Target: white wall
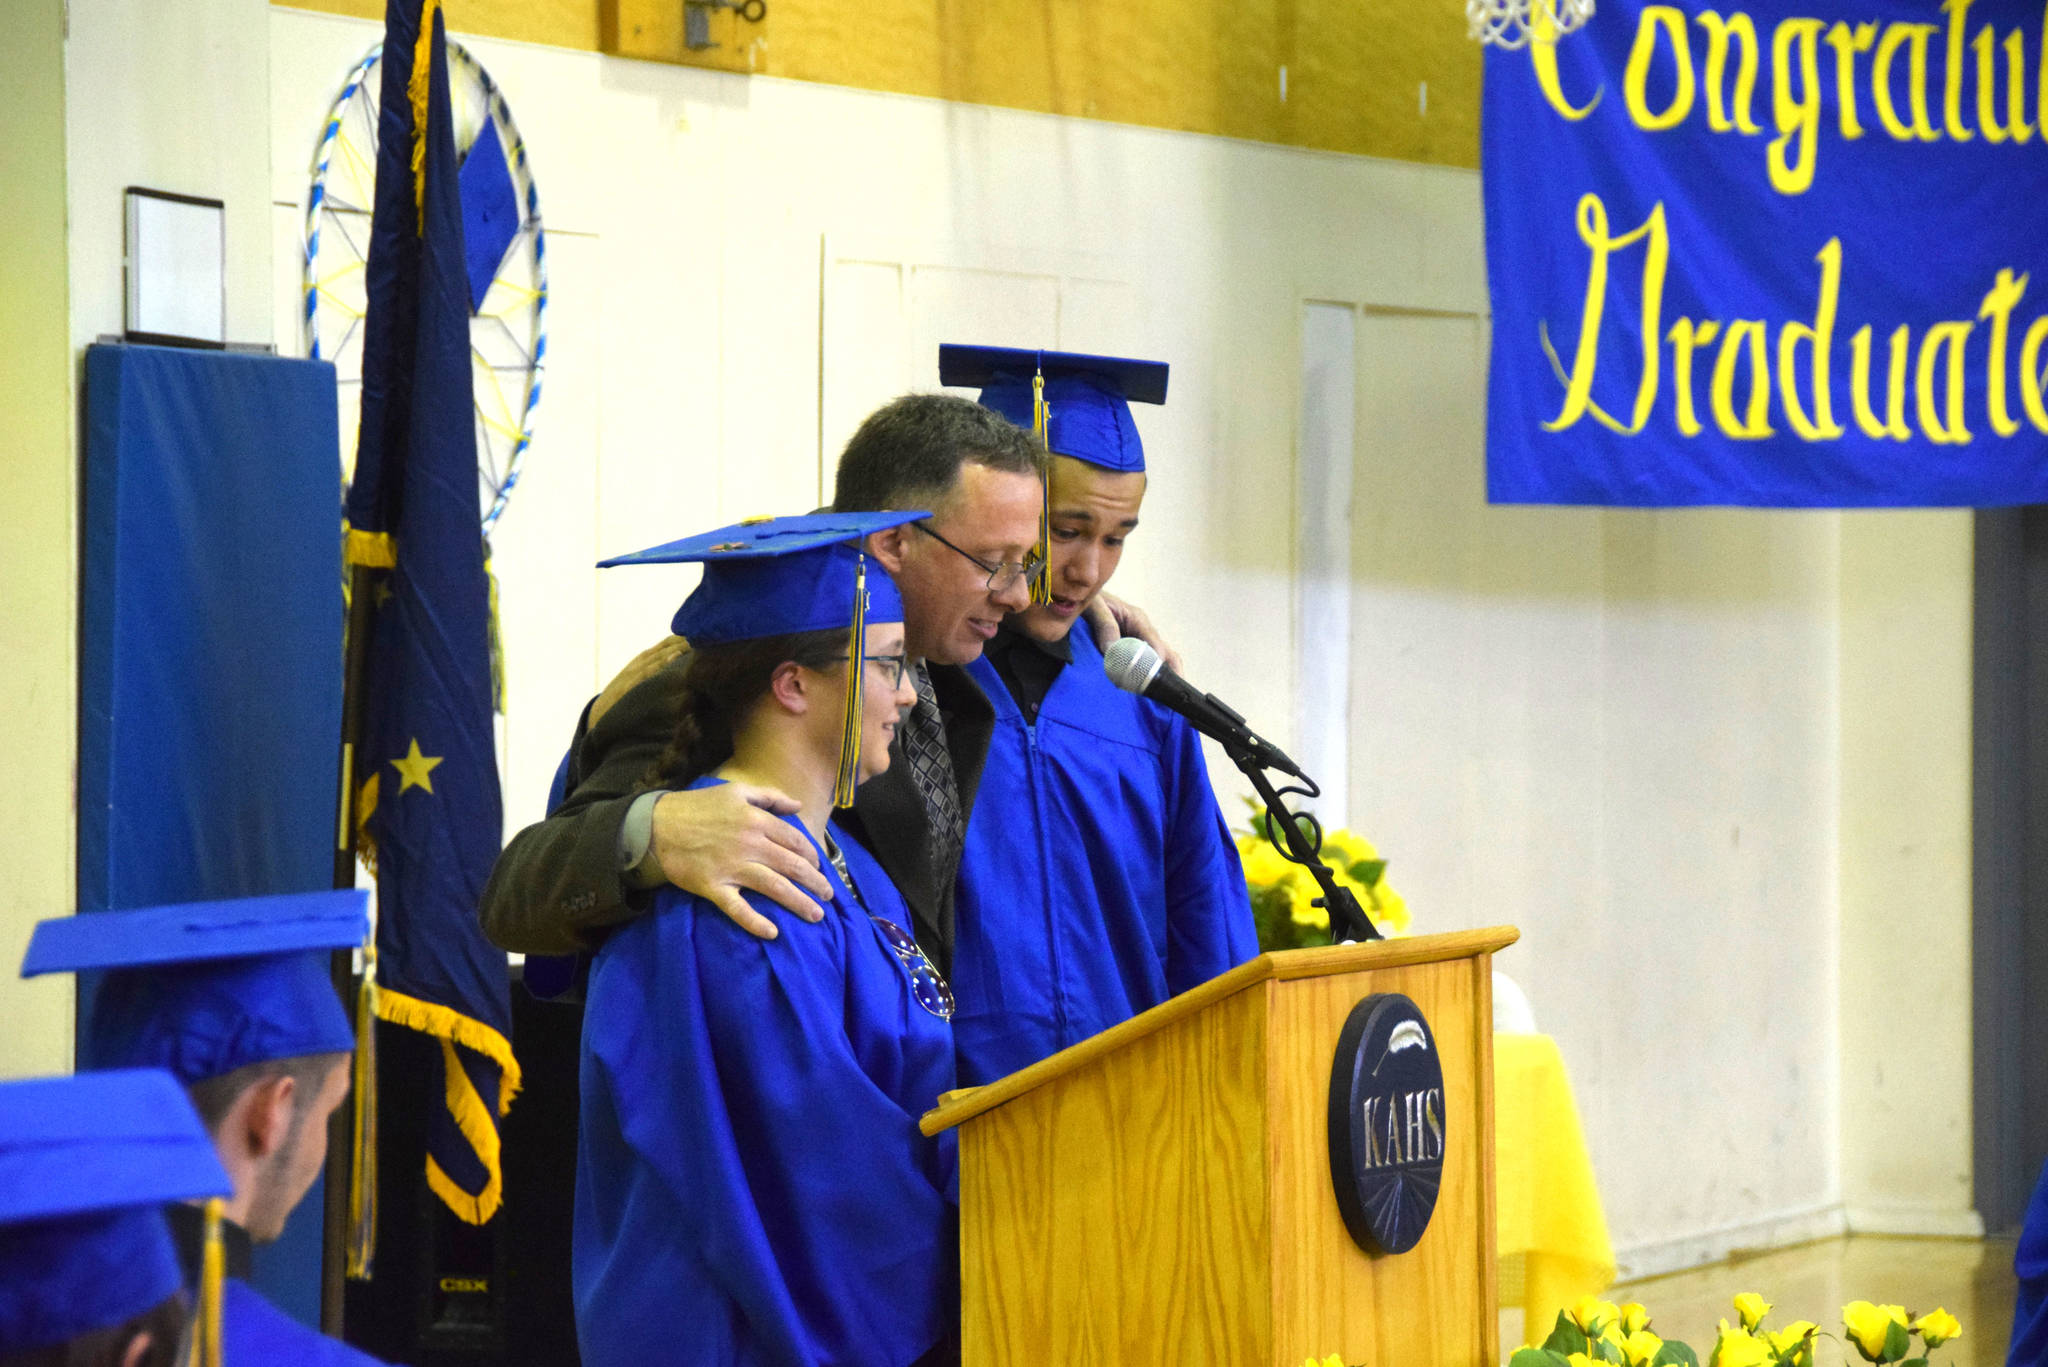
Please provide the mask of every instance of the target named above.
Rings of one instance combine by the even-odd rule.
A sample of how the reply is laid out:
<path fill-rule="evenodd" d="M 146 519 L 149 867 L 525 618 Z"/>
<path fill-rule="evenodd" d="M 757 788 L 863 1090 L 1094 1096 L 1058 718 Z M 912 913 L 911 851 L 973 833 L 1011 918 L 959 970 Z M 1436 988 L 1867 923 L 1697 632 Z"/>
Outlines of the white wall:
<path fill-rule="evenodd" d="M 476 41 L 471 44 L 505 91 L 530 147 L 552 235 L 552 365 L 529 470 L 496 537 L 512 669 L 506 755 L 508 822 L 531 820 L 582 699 L 664 626 L 688 574 L 587 569 L 596 557 L 737 517 L 813 506 L 841 439 L 865 409 L 905 387 L 934 385 L 933 341 L 1016 341 L 1159 356 L 1174 364 L 1171 405 L 1140 412 L 1156 482 L 1117 588 L 1152 609 L 1189 657 L 1192 672 L 1287 744 L 1295 714 L 1295 467 L 1303 302 L 1357 308 L 1350 819 L 1379 842 L 1423 929 L 1515 921 L 1526 940 L 1504 958 L 1572 1065 L 1617 1244 L 1639 1271 L 1841 1226 L 1845 1191 L 1874 1200 L 1895 1175 L 1882 1156 L 1928 1142 L 1928 1120 L 1894 1103 L 1875 1129 L 1852 1097 L 1900 1029 L 1847 1006 L 1843 964 L 1867 959 L 1873 885 L 1893 876 L 1899 822 L 1938 830 L 1940 850 L 1912 864 L 1922 918 L 1949 942 L 1968 917 L 1967 803 L 1967 529 L 1936 519 L 1883 593 L 1863 593 L 1870 557 L 1835 515 L 1486 508 L 1479 474 L 1485 314 L 1478 179 L 1466 173 Z M 280 10 L 269 17 L 271 165 L 280 318 L 295 316 L 291 254 L 315 137 L 340 77 L 378 33 L 370 24 Z M 1947 978 L 1917 1027 L 1927 1063 L 1968 1091 L 1967 994 Z M 1941 782 L 1899 797 L 1908 755 L 1882 720 L 1908 702 L 1926 720 Z M 1887 594 L 1910 600 L 1928 628 L 1924 660 L 1888 649 Z M 1899 1179 L 1953 1208 L 1968 1201 L 1947 1158 Z"/>
<path fill-rule="evenodd" d="M 0 587 L 0 639 L 5 639 L 7 663 L 0 676 L 0 820 L 0 969 L 18 962 L 36 920 L 73 905 L 76 583 L 73 562 L 72 374 L 65 266 L 65 108 L 62 0 L 43 0 L 10 8 L 8 38 L 0 47 L 0 175 L 0 372 Z M 25 984 L 0 970 L 0 1078 L 67 1069 L 72 1055 L 72 981 L 68 976 Z"/>

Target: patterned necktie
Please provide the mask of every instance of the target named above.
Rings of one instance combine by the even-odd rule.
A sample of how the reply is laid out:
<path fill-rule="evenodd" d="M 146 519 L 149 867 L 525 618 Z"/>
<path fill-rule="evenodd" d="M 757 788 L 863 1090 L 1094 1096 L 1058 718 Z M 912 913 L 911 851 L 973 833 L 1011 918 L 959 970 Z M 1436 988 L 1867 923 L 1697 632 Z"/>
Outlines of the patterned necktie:
<path fill-rule="evenodd" d="M 933 685 L 921 661 L 912 669 L 917 700 L 902 728 L 903 747 L 913 779 L 924 802 L 932 834 L 934 869 L 941 883 L 949 881 L 964 843 L 964 820 L 944 726 Z"/>

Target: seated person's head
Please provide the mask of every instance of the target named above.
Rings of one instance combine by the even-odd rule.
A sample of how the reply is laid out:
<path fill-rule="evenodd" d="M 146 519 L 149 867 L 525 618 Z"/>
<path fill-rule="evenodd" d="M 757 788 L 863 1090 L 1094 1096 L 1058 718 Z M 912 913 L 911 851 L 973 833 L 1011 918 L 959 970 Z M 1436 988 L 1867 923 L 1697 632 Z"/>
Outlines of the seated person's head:
<path fill-rule="evenodd" d="M 234 1183 L 235 1198 L 227 1212 L 258 1244 L 276 1239 L 326 1162 L 329 1118 L 346 1097 L 350 1083 L 349 1053 L 322 1053 L 254 1063 L 191 1084 L 187 1090 Z"/>
<path fill-rule="evenodd" d="M 932 515 L 920 527 L 904 526 L 875 534 L 869 544 L 896 582 L 904 601 L 907 651 L 911 656 L 943 664 L 966 664 L 975 659 L 1006 615 L 1028 605 L 1030 591 L 1023 572 L 1038 539 L 1043 502 L 1042 457 L 1029 435 L 999 415 L 966 399 L 921 393 L 896 399 L 869 416 L 849 441 L 839 463 L 834 502 L 835 511 L 926 510 Z"/>
<path fill-rule="evenodd" d="M 348 1094 L 355 1032 L 332 981 L 332 952 L 363 944 L 369 928 L 366 893 L 346 889 L 88 914 L 42 922 L 34 935 L 23 973 L 104 970 L 81 1046 L 82 1065 L 95 1069 L 161 1068 L 186 1088 L 233 1183 L 224 1214 L 259 1242 L 276 1239 L 326 1158 L 328 1119 Z"/>
<path fill-rule="evenodd" d="M 0 1367 L 173 1367 L 189 1317 L 182 1273 L 163 1212 L 170 1202 L 219 1199 L 229 1191 L 229 1181 L 191 1104 L 174 1078 L 161 1070 L 140 1069 L 0 1083 Z"/>

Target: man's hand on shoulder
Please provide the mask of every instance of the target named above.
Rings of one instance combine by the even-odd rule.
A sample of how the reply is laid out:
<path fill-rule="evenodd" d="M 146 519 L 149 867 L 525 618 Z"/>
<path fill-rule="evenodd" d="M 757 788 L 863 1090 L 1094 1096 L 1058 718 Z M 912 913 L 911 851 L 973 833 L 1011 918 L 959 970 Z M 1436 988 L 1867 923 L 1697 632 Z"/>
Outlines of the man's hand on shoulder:
<path fill-rule="evenodd" d="M 740 890 L 750 889 L 813 923 L 823 918 L 816 900 L 830 900 L 831 886 L 818 867 L 816 852 L 801 832 L 781 817 L 798 811 L 798 803 L 775 790 L 737 782 L 711 787 L 667 792 L 654 806 L 651 850 L 669 882 L 712 903 L 741 928 L 762 939 L 777 938 L 777 926 L 748 905 Z"/>
<path fill-rule="evenodd" d="M 1099 594 L 1088 606 L 1084 614 L 1100 647 L 1106 651 L 1110 644 L 1124 636 L 1136 637 L 1159 653 L 1167 667 L 1180 673 L 1183 661 L 1176 650 L 1166 641 L 1143 609 L 1104 592 Z"/>
<path fill-rule="evenodd" d="M 629 691 L 666 667 L 688 649 L 683 637 L 671 635 L 636 655 L 604 689 L 590 705 L 586 726 L 593 729 L 601 717 Z"/>

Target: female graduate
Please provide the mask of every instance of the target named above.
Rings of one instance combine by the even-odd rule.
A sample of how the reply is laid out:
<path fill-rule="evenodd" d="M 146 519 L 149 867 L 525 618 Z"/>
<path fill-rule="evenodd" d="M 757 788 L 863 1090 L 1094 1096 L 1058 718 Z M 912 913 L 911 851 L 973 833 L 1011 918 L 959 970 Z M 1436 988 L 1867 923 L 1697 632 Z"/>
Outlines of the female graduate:
<path fill-rule="evenodd" d="M 829 820 L 858 782 L 885 769 L 897 719 L 916 697 L 905 676 L 901 601 L 887 573 L 858 549 L 861 536 L 923 515 L 817 514 L 737 525 L 623 558 L 632 562 L 704 562 L 704 577 L 672 624 L 691 644 L 681 722 L 653 781 L 668 787 L 742 781 L 778 787 L 802 804 L 793 820 L 818 849 L 835 886 L 822 923 L 786 922 L 778 939 L 756 940 L 708 903 L 672 887 L 661 890 L 652 913 L 620 927 L 593 957 L 584 1026 L 573 1266 L 578 1335 L 586 1367 L 821 1365 L 904 1367 L 943 1351 L 957 1320 L 956 1181 L 951 1144 L 921 1136 L 916 1121 L 952 1083 L 951 993 L 908 934 L 906 906 L 876 861 Z"/>

